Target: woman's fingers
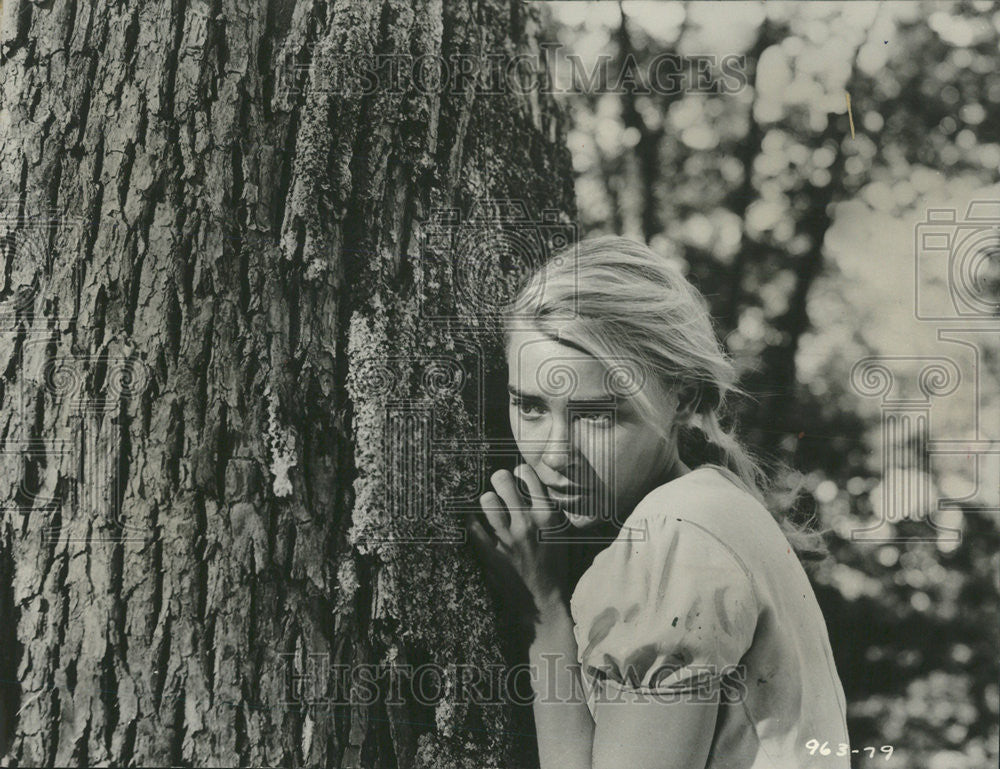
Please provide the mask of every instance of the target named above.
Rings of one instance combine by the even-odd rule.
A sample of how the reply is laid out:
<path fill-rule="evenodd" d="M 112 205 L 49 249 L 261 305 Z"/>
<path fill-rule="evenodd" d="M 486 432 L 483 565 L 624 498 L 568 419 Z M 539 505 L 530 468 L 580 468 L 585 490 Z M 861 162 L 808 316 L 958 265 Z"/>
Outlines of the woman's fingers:
<path fill-rule="evenodd" d="M 528 464 L 519 464 L 513 472 L 513 475 L 524 483 L 528 490 L 532 503 L 537 504 L 548 501 L 545 493 L 544 488 L 533 469 Z"/>
<path fill-rule="evenodd" d="M 511 541 L 511 517 L 507 508 L 496 493 L 488 492 L 480 496 L 479 501 L 489 523 L 498 539 L 506 545 L 510 545 Z"/>
<path fill-rule="evenodd" d="M 524 500 L 517 488 L 514 477 L 510 471 L 506 470 L 500 470 L 491 475 L 491 482 L 496 492 L 506 505 L 512 514 L 515 510 L 524 506 Z"/>
<path fill-rule="evenodd" d="M 496 540 L 491 537 L 484 525 L 477 520 L 473 519 L 467 523 L 467 528 L 470 534 L 470 538 L 475 548 L 485 562 L 486 568 L 483 572 L 488 582 L 497 589 L 502 584 L 499 576 L 499 569 L 501 565 Z"/>
<path fill-rule="evenodd" d="M 473 517 L 466 521 L 466 527 L 469 533 L 472 542 L 478 549 L 495 548 L 495 540 L 489 534 L 481 523 Z"/>
<path fill-rule="evenodd" d="M 472 541 L 475 547 L 488 562 L 488 565 L 495 566 L 497 562 L 501 557 L 497 550 L 498 546 L 497 539 L 489 533 L 484 525 L 478 520 L 473 519 L 468 522 L 467 527 Z"/>
<path fill-rule="evenodd" d="M 482 572 L 489 588 L 504 597 L 509 609 L 516 613 L 525 611 L 525 607 L 534 607 L 533 600 L 526 593 L 525 587 L 507 559 L 502 553 L 503 545 L 495 542 L 490 536 L 485 525 L 472 518 L 467 524 L 472 542 L 485 563 Z"/>
<path fill-rule="evenodd" d="M 506 506 L 509 517 L 508 529 L 514 538 L 522 538 L 527 530 L 527 523 L 525 519 L 528 505 L 518 490 L 516 485 L 515 478 L 509 470 L 500 470 L 492 475 L 491 480 L 497 494 Z"/>
<path fill-rule="evenodd" d="M 514 471 L 514 475 L 523 481 L 527 487 L 531 498 L 531 515 L 535 525 L 541 528 L 549 526 L 555 518 L 557 514 L 545 490 L 544 486 L 531 466 L 526 464 L 520 464 Z"/>
<path fill-rule="evenodd" d="M 558 512 L 550 501 L 543 485 L 534 470 L 528 464 L 521 464 L 514 471 L 500 470 L 493 474 L 491 482 L 496 491 L 487 493 L 480 497 L 480 503 L 486 513 L 487 518 L 505 545 L 511 546 L 513 540 L 523 539 L 532 528 L 547 528 L 558 518 Z M 524 498 L 517 485 L 518 478 L 524 483 L 528 492 L 528 498 Z M 506 531 L 509 538 L 502 537 Z"/>

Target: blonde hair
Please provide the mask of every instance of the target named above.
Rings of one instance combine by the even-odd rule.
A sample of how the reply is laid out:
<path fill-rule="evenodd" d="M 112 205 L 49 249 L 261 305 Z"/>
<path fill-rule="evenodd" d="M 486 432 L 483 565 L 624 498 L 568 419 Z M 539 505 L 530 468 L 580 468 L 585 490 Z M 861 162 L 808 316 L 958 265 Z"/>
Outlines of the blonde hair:
<path fill-rule="evenodd" d="M 736 383 L 736 371 L 715 333 L 706 300 L 669 259 L 630 239 L 611 235 L 587 239 L 556 254 L 530 277 L 507 309 L 504 325 L 508 332 L 520 321 L 603 362 L 626 386 L 633 385 L 637 404 L 654 426 L 664 422 L 656 402 L 638 392 L 639 380 L 651 379 L 654 393 L 675 390 L 691 400 L 687 405 L 688 421 L 676 427 L 680 459 L 693 467 L 710 461 L 729 469 L 749 492 L 763 503 L 769 480 L 760 463 L 733 433 L 722 426 L 721 419 L 728 395 L 741 392 Z M 823 551 L 816 536 L 771 511 L 800 555 L 811 557 Z M 622 360 L 630 363 L 623 376 Z"/>

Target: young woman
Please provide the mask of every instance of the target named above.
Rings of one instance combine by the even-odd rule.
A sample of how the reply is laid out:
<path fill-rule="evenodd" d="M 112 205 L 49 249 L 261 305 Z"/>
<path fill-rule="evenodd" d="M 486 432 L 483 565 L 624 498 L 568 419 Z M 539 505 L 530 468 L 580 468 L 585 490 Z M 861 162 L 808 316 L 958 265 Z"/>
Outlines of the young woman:
<path fill-rule="evenodd" d="M 533 705 L 541 769 L 764 769 L 845 768 L 850 766 L 844 695 L 832 656 L 824 619 L 788 536 L 761 503 L 759 470 L 734 437 L 722 430 L 717 416 L 728 391 L 734 390 L 734 371 L 716 338 L 703 298 L 668 261 L 638 243 L 617 236 L 587 240 L 550 260 L 523 288 L 509 310 L 506 325 L 511 427 L 525 464 L 492 475 L 493 490 L 479 498 L 488 523 L 470 522 L 471 535 L 494 583 L 531 597 L 524 610 L 534 630 L 529 652 L 535 698 Z M 562 527 L 578 534 L 610 527 L 617 533 L 572 586 L 566 574 L 573 538 L 551 536 Z M 716 451 L 718 462 L 700 464 L 686 452 L 696 435 Z"/>

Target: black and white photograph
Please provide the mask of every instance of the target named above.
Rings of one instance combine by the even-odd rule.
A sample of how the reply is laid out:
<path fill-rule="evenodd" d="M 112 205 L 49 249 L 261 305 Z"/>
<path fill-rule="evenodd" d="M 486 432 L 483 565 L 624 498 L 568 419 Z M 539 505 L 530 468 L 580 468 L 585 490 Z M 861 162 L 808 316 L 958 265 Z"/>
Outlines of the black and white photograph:
<path fill-rule="evenodd" d="M 451 769 L 994 769 L 1000 761 L 1000 3 L 990 0 L 0 0 L 0 767 Z"/>

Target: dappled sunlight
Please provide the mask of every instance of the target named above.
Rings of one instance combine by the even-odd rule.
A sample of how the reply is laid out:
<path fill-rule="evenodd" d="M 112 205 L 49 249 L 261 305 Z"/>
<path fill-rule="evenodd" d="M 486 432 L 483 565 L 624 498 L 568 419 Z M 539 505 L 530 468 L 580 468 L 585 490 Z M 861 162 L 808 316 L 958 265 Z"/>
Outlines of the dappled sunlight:
<path fill-rule="evenodd" d="M 826 529 L 834 557 L 813 571 L 847 690 L 853 738 L 896 744 L 892 765 L 940 769 L 996 764 L 998 708 L 995 668 L 996 578 L 1000 540 L 996 515 L 979 512 L 1000 509 L 1000 454 L 943 453 L 948 441 L 1000 441 L 1000 358 L 995 338 L 967 328 L 981 328 L 1000 280 L 999 249 L 988 239 L 1000 216 L 976 220 L 970 203 L 1000 200 L 1000 12 L 993 3 L 754 3 L 657 6 L 625 2 L 626 38 L 615 4 L 551 3 L 559 38 L 585 60 L 598 50 L 634 58 L 637 72 L 663 54 L 715 57 L 709 69 L 722 79 L 723 56 L 744 55 L 744 86 L 699 90 L 688 82 L 669 93 L 642 90 L 569 96 L 579 212 L 586 232 L 621 232 L 675 258 L 705 293 L 751 398 L 742 403 L 738 420 L 755 445 L 794 468 L 782 480 L 801 489 L 799 511 Z M 926 424 L 906 421 L 904 404 L 926 404 Z M 954 212 L 953 223 L 942 226 L 927 214 L 939 208 Z M 870 529 L 894 542 L 862 541 Z M 860 766 L 883 765 L 884 755 L 860 762 Z"/>

